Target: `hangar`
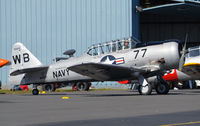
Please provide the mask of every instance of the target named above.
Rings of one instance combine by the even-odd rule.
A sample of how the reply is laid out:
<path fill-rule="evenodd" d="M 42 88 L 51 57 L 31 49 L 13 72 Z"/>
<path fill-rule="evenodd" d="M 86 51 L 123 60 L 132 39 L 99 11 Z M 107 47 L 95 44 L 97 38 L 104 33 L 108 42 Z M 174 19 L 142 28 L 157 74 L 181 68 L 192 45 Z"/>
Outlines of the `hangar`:
<path fill-rule="evenodd" d="M 168 39 L 178 39 L 183 41 L 187 32 L 190 38 L 190 43 L 195 44 L 199 42 L 199 29 L 200 23 L 198 19 L 200 18 L 198 14 L 200 3 L 196 0 L 142 0 L 66 0 L 0 0 L 0 58 L 6 59 L 10 59 L 12 44 L 20 41 L 29 48 L 34 55 L 40 59 L 42 63 L 47 64 L 52 63 L 54 58 L 58 56 L 62 56 L 62 53 L 68 49 L 73 49 L 77 50 L 76 56 L 81 55 L 90 45 L 116 39 L 120 39 L 124 37 L 134 36 L 144 42 L 152 41 L 156 41 Z M 9 73 L 8 67 L 0 68 L 0 78 L 3 84 L 7 84 L 7 77 Z"/>
<path fill-rule="evenodd" d="M 190 46 L 199 45 L 200 35 L 200 15 L 198 14 L 200 10 L 200 1 L 198 0 L 146 0 L 142 0 L 141 2 L 141 6 L 144 7 L 143 12 L 141 12 L 141 23 L 141 32 L 140 36 L 142 41 L 157 41 L 165 39 L 177 39 L 182 41 L 183 42 L 185 38 L 185 35 L 188 34 L 189 38 L 188 46 Z"/>
<path fill-rule="evenodd" d="M 21 42 L 28 47 L 32 53 L 44 64 L 48 64 L 52 63 L 54 58 L 58 56 L 63 56 L 62 53 L 68 49 L 76 49 L 76 56 L 81 55 L 87 48 L 93 44 L 109 41 L 114 39 L 118 39 L 126 37 L 135 36 L 139 36 L 139 12 L 137 15 L 135 11 L 131 11 L 134 6 L 139 5 L 139 0 L 0 0 L 0 57 L 4 59 L 11 59 L 11 47 L 13 43 L 17 42 Z M 7 77 L 9 73 L 9 67 L 3 67 L 0 71 L 0 78 L 3 84 L 7 84 Z"/>

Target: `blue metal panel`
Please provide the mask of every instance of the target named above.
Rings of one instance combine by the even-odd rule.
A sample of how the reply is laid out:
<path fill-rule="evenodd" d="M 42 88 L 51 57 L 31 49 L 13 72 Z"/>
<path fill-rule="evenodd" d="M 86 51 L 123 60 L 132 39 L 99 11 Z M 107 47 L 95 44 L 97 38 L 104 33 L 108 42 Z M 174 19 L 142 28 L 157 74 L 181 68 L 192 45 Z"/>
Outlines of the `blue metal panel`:
<path fill-rule="evenodd" d="M 134 36 L 139 37 L 139 23 L 138 14 L 135 13 L 135 7 L 139 2 L 139 0 L 0 0 L 0 58 L 8 59 L 10 60 L 12 44 L 18 41 L 24 43 L 27 47 L 41 62 L 45 64 L 49 64 L 53 62 L 52 59 L 56 56 L 62 56 L 62 52 L 63 52 L 67 49 L 73 48 L 77 50 L 77 56 L 81 55 L 91 44 L 104 42 L 109 40 L 132 36 L 130 35 L 134 34 Z M 0 70 L 0 79 L 5 85 L 7 82 L 8 71 L 9 67 L 5 67 Z"/>

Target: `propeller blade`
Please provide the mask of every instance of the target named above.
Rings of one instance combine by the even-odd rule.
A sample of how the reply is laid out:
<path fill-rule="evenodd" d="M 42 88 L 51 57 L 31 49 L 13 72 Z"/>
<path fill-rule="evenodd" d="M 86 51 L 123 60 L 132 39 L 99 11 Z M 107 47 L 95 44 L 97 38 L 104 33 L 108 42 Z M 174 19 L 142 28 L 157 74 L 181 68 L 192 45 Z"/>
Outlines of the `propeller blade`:
<path fill-rule="evenodd" d="M 186 34 L 185 41 L 183 48 L 181 52 L 181 57 L 179 61 L 179 70 L 181 71 L 183 67 L 185 61 L 184 60 L 185 55 L 186 51 L 186 44 L 188 40 L 188 34 Z"/>

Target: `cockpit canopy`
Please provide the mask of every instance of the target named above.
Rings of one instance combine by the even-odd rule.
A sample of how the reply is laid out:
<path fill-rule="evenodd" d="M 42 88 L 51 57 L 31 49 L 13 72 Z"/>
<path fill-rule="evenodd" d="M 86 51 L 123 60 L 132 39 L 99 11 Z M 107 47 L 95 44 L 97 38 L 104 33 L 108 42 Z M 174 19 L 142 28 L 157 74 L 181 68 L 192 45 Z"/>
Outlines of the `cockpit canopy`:
<path fill-rule="evenodd" d="M 200 56 L 200 46 L 194 46 L 196 47 L 192 47 L 188 48 L 188 53 L 184 56 L 187 58 L 193 57 Z"/>
<path fill-rule="evenodd" d="M 107 53 L 113 52 L 117 52 L 122 50 L 126 50 L 135 48 L 137 43 L 140 43 L 138 42 L 140 41 L 135 38 L 131 37 L 129 38 L 122 39 L 120 40 L 116 40 L 112 41 L 99 44 L 95 45 L 93 45 L 88 49 L 87 54 L 93 56 L 95 56 Z"/>

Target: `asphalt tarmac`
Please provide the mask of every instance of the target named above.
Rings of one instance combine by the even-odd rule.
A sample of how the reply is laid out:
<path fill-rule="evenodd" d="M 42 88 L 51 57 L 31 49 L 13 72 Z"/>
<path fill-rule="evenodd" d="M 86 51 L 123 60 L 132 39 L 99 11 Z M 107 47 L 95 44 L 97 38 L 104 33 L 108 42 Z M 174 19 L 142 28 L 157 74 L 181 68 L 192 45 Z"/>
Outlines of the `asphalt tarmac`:
<path fill-rule="evenodd" d="M 81 92 L 51 93 L 43 94 L 37 96 L 33 96 L 29 94 L 18 95 L 10 94 L 12 95 L 0 94 L 0 126 L 200 126 L 200 90 L 196 89 L 194 90 L 183 90 L 173 91 L 172 89 L 168 95 L 157 95 L 154 93 L 149 96 L 140 96 L 137 92 L 127 91 L 103 91 Z"/>

